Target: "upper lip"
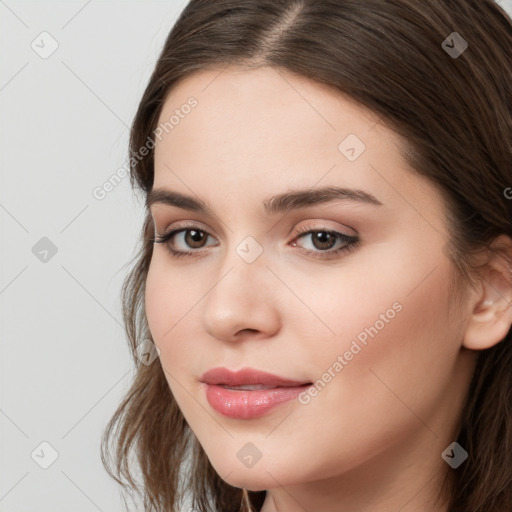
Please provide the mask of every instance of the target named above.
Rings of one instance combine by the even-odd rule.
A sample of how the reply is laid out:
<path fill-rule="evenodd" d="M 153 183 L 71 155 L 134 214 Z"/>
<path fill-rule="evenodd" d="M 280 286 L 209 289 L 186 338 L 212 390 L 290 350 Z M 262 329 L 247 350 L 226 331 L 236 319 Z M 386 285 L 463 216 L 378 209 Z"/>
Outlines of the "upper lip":
<path fill-rule="evenodd" d="M 256 385 L 260 384 L 266 386 L 285 387 L 299 386 L 312 383 L 309 381 L 298 381 L 289 379 L 266 372 L 251 368 L 244 368 L 238 371 L 232 371 L 226 368 L 220 367 L 216 367 L 205 372 L 200 379 L 202 383 L 232 386 L 251 385 Z"/>

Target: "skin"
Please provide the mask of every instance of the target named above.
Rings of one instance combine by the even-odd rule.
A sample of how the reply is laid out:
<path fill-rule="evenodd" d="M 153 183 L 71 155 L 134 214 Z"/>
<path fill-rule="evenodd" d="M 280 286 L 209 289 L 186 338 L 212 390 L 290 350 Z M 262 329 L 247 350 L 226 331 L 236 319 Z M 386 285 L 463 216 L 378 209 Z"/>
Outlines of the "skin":
<path fill-rule="evenodd" d="M 468 293 L 464 303 L 455 310 L 450 281 L 456 273 L 444 250 L 449 237 L 444 201 L 433 184 L 409 170 L 400 152 L 400 139 L 378 117 L 335 90 L 291 73 L 266 67 L 249 71 L 231 67 L 193 73 L 172 90 L 165 102 L 159 122 L 163 122 L 192 95 L 199 104 L 155 145 L 155 188 L 166 188 L 204 200 L 215 215 L 206 215 L 159 203 L 150 206 L 157 235 L 179 223 L 197 226 L 209 235 L 202 244 L 187 245 L 184 231 L 174 237 L 174 249 L 204 253 L 196 257 L 174 259 L 163 244 L 155 244 L 146 284 L 146 315 L 171 390 L 183 414 L 219 475 L 232 486 L 268 492 L 262 511 L 439 512 L 448 508 L 434 502 L 441 478 L 452 470 L 440 455 L 456 439 L 457 424 L 478 352 L 504 338 L 512 321 L 509 308 L 501 307 L 511 294 L 509 286 L 490 286 L 501 278 L 500 267 Z M 373 325 L 397 302 L 401 308 L 306 406 L 295 400 L 282 404 L 260 418 L 245 420 L 226 418 L 209 406 L 199 377 L 208 369 L 222 365 L 235 371 L 248 366 L 293 379 L 315 382 L 346 352 L 358 334 Z M 364 190 L 376 196 L 381 206 L 338 200 L 270 216 L 262 211 L 263 200 L 282 191 L 336 185 Z M 360 246 L 327 259 L 304 254 L 304 248 L 323 255 L 310 234 L 298 238 L 297 229 L 306 225 L 359 236 Z M 337 147 L 350 134 L 356 134 L 367 148 L 355 161 L 349 161 Z M 264 251 L 253 263 L 247 263 L 235 250 L 247 236 L 252 236 Z M 237 457 L 237 452 L 249 441 L 262 453 L 261 459 L 249 469 Z M 334 250 L 346 242 L 336 241 Z"/>

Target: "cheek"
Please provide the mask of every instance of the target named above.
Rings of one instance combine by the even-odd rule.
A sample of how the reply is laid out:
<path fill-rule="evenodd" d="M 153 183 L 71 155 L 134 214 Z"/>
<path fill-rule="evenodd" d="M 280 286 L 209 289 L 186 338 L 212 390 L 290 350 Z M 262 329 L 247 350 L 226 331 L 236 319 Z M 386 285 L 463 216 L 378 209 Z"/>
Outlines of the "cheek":
<path fill-rule="evenodd" d="M 315 440 L 315 449 L 330 454 L 318 470 L 333 474 L 339 470 L 341 459 L 347 468 L 380 452 L 398 439 L 407 437 L 410 433 L 424 428 L 422 420 L 436 431 L 436 411 L 444 401 L 453 376 L 453 371 L 460 347 L 456 329 L 457 323 L 449 317 L 448 304 L 450 299 L 446 269 L 439 267 L 432 275 L 413 291 L 414 286 L 421 280 L 402 274 L 400 281 L 394 280 L 393 286 L 383 286 L 383 277 L 373 282 L 380 292 L 352 296 L 352 300 L 343 299 L 336 303 L 339 313 L 324 317 L 336 332 L 338 336 L 323 337 L 320 351 L 316 344 L 304 358 L 315 379 L 316 395 L 304 399 L 301 411 L 303 429 L 307 432 L 323 432 Z M 295 436 L 293 425 L 284 422 L 280 427 L 282 437 Z M 338 442 L 336 450 L 332 448 L 332 439 L 338 439 L 341 431 L 347 437 L 347 443 Z"/>
<path fill-rule="evenodd" d="M 165 371 L 171 390 L 177 399 L 184 389 L 175 382 L 183 383 L 198 375 L 192 375 L 194 368 L 194 364 L 198 363 L 205 352 L 205 347 L 200 341 L 205 338 L 198 330 L 199 321 L 198 316 L 202 299 L 207 289 L 198 274 L 191 271 L 184 272 L 177 267 L 169 264 L 166 255 L 156 254 L 151 263 L 146 280 L 145 291 L 145 312 L 148 326 L 154 342 L 160 350 L 160 361 Z"/>
<path fill-rule="evenodd" d="M 450 297 L 449 279 L 454 271 L 441 251 L 441 245 L 435 239 L 424 251 L 406 241 L 402 245 L 396 244 L 383 247 L 376 259 L 373 254 L 369 262 L 361 255 L 357 263 L 360 267 L 358 272 L 342 272 L 339 278 L 331 278 L 328 286 L 320 286 L 321 279 L 313 286 L 308 286 L 308 305 L 321 318 L 322 324 L 311 316 L 310 323 L 303 319 L 299 325 L 304 341 L 309 340 L 309 346 L 303 346 L 302 356 L 317 378 L 330 379 L 326 372 L 336 375 L 337 384 L 327 385 L 321 394 L 334 394 L 333 400 L 351 401 L 350 395 L 365 393 L 365 400 L 370 400 L 376 386 L 387 389 L 379 377 L 391 387 L 385 391 L 393 398 L 392 391 L 415 402 L 422 398 L 431 402 L 449 378 L 460 347 L 459 330 L 461 319 L 450 317 Z M 373 402 L 377 410 L 381 408 L 377 399 Z M 317 344 L 311 343 L 316 331 Z"/>
<path fill-rule="evenodd" d="M 170 296 L 166 287 L 161 284 L 164 277 L 152 264 L 148 272 L 145 288 L 145 313 L 149 329 L 155 342 L 159 345 L 159 340 L 167 330 L 171 327 L 170 320 L 170 316 L 168 312 L 168 308 Z"/>
<path fill-rule="evenodd" d="M 194 357 L 194 351 L 188 338 L 186 325 L 187 317 L 186 313 L 190 308 L 189 301 L 186 296 L 191 293 L 177 272 L 170 269 L 157 257 L 152 260 L 147 276 L 145 288 L 145 312 L 148 326 L 154 342 L 160 351 L 160 362 L 170 389 L 178 405 L 182 411 L 187 411 L 192 407 L 187 401 L 187 394 L 183 392 L 183 384 L 189 371 L 187 364 L 187 357 Z"/>
<path fill-rule="evenodd" d="M 450 318 L 448 305 L 451 299 L 448 283 L 450 269 L 441 261 L 436 270 L 423 280 L 436 265 L 409 266 L 400 273 L 391 272 L 376 274 L 367 278 L 358 289 L 354 288 L 349 301 L 345 295 L 342 303 L 338 301 L 339 310 L 343 314 L 329 316 L 327 320 L 338 334 L 322 350 L 311 353 L 313 363 L 320 371 L 316 376 L 322 380 L 329 379 L 328 370 L 335 374 L 334 384 L 327 384 L 319 394 L 325 395 L 318 400 L 318 413 L 328 403 L 349 404 L 351 421 L 357 417 L 363 426 L 370 424 L 375 415 L 389 419 L 390 425 L 405 413 L 405 419 L 410 412 L 403 404 L 408 404 L 419 415 L 428 416 L 442 396 L 444 388 L 448 386 L 460 348 L 458 324 L 460 319 Z M 365 397 L 360 401 L 354 401 L 354 397 Z M 343 412 L 339 418 L 343 423 Z"/>
<path fill-rule="evenodd" d="M 164 255 L 154 253 L 149 269 L 145 286 L 145 312 L 149 328 L 157 345 L 172 335 L 185 318 L 186 312 L 190 308 L 194 292 L 191 286 L 190 279 L 185 277 L 185 273 L 179 271 L 166 264 Z"/>

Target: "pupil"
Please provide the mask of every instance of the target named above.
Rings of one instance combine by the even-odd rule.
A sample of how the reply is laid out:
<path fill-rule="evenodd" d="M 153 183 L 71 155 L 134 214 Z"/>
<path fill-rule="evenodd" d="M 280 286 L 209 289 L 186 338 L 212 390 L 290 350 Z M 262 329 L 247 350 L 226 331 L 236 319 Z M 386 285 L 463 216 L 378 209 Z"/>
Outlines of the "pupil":
<path fill-rule="evenodd" d="M 329 239 L 332 238 L 331 234 L 326 232 L 317 232 L 316 236 L 314 238 L 315 242 L 315 246 L 317 246 L 316 241 L 320 242 L 321 247 L 316 247 L 318 248 L 330 248 L 332 244 L 329 244 Z M 327 244 L 327 247 L 324 247 L 325 244 Z"/>
<path fill-rule="evenodd" d="M 188 230 L 189 235 L 190 236 L 186 237 L 192 239 L 192 243 L 194 243 L 201 242 L 203 235 L 201 231 L 197 230 Z M 187 242 L 188 243 L 189 243 L 188 239 Z"/>

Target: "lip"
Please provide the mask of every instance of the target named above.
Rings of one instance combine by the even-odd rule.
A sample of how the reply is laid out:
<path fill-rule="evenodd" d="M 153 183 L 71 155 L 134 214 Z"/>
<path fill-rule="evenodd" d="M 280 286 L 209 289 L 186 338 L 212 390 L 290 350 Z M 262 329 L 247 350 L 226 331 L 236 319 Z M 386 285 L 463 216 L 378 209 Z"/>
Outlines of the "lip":
<path fill-rule="evenodd" d="M 312 384 L 310 381 L 300 381 L 288 379 L 274 374 L 250 368 L 245 368 L 236 372 L 218 366 L 204 373 L 200 380 L 204 385 L 207 400 L 213 409 L 227 417 L 241 419 L 249 419 L 262 416 L 278 405 L 294 399 Z M 233 386 L 254 385 L 272 386 L 268 389 L 254 390 L 233 390 L 227 389 L 223 386 Z"/>
<path fill-rule="evenodd" d="M 245 385 L 263 385 L 276 387 L 295 387 L 310 383 L 310 381 L 300 381 L 288 379 L 277 375 L 251 368 L 244 368 L 235 372 L 223 367 L 216 367 L 204 373 L 199 380 L 207 384 L 218 385 L 236 386 Z"/>

